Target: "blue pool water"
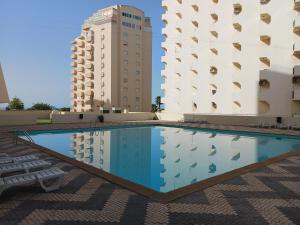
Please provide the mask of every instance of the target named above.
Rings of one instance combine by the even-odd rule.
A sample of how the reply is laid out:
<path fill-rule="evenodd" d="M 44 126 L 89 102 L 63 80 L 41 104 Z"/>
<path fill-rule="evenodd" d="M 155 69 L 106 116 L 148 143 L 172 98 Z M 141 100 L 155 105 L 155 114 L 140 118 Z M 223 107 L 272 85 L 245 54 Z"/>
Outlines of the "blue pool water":
<path fill-rule="evenodd" d="M 168 192 L 244 166 L 268 159 L 300 148 L 300 139 L 287 136 L 276 136 L 253 133 L 190 129 L 174 127 L 150 126 L 131 126 L 127 127 L 108 128 L 96 130 L 70 130 L 50 131 L 32 132 L 31 136 L 36 143 L 70 157 L 128 180 L 159 192 Z"/>

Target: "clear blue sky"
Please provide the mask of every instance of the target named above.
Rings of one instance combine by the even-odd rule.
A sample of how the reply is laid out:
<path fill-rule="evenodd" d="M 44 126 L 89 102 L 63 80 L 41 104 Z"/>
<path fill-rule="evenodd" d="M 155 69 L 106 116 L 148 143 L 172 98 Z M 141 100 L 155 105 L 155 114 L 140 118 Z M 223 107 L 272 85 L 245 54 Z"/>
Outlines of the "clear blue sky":
<path fill-rule="evenodd" d="M 160 73 L 162 66 L 160 60 L 162 53 L 160 46 L 162 40 L 161 31 L 162 24 L 161 19 L 162 8 L 161 7 L 161 0 L 0 0 L 0 62 L 2 65 L 10 97 L 20 97 L 24 102 L 26 107 L 30 107 L 32 103 L 41 102 L 46 102 L 58 107 L 66 106 L 70 106 L 70 81 L 71 75 L 69 74 L 70 66 L 70 46 L 71 40 L 79 34 L 83 21 L 97 10 L 111 5 L 120 4 L 132 5 L 143 10 L 147 16 L 152 17 L 153 33 L 153 72 L 152 95 L 154 99 L 156 95 L 161 95 L 160 86 L 161 80 Z"/>

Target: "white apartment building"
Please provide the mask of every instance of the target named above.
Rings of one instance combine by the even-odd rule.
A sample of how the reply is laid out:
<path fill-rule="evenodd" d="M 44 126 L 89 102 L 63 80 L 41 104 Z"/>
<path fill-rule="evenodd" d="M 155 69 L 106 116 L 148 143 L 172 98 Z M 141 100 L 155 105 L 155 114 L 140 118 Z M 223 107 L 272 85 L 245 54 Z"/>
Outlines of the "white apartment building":
<path fill-rule="evenodd" d="M 70 56 L 74 60 L 70 65 L 75 68 L 70 72 L 73 76 L 70 81 L 74 83 L 71 88 L 72 92 L 72 103 L 73 111 L 78 112 L 82 112 L 99 111 L 100 107 L 109 108 L 112 106 L 133 111 L 151 111 L 152 54 L 152 31 L 150 17 L 145 17 L 144 12 L 134 7 L 123 5 L 116 5 L 103 9 L 99 10 L 84 22 L 81 33 L 72 43 L 71 49 L 74 53 Z"/>
<path fill-rule="evenodd" d="M 165 105 L 165 112 L 205 114 L 271 115 L 276 116 L 294 116 L 300 113 L 300 0 L 259 0 L 255 1 L 245 0 L 163 0 L 162 5 L 165 11 L 162 16 L 165 26 L 162 31 L 165 40 L 162 44 L 165 54 L 162 58 L 165 68 L 161 71 L 164 82 L 161 87 L 164 93 L 162 101 Z"/>

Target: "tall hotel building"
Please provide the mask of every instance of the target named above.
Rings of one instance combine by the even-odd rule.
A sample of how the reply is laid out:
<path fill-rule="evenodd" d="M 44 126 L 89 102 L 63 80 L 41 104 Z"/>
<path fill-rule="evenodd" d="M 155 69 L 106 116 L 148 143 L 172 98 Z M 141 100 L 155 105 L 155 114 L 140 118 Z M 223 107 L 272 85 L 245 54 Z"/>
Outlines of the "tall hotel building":
<path fill-rule="evenodd" d="M 166 40 L 161 44 L 166 54 L 161 58 L 165 66 L 162 72 L 163 81 L 162 88 L 164 95 L 162 101 L 167 112 L 186 113 L 256 115 L 294 116 L 300 114 L 300 0 L 259 0 L 255 1 L 245 0 L 162 0 L 164 11 L 162 18 L 166 26 L 161 30 Z"/>
<path fill-rule="evenodd" d="M 72 107 L 74 112 L 88 112 L 99 111 L 100 107 L 104 107 L 108 108 L 112 106 L 133 111 L 151 111 L 152 55 L 152 35 L 151 22 L 149 17 L 145 17 L 144 12 L 136 8 L 123 5 L 116 5 L 103 9 L 99 10 L 84 22 L 81 33 L 73 42 L 71 50 L 74 52 L 70 57 L 74 60 L 70 65 L 75 68 L 70 73 L 75 76 L 70 80 L 73 82 L 72 91 Z"/>

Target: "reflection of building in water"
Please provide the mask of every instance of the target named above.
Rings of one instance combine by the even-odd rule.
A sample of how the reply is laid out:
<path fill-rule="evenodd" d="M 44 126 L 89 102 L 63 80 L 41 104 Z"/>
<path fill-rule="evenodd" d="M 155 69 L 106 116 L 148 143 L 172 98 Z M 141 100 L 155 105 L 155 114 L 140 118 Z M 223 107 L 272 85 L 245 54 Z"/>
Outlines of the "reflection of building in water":
<path fill-rule="evenodd" d="M 109 145 L 110 141 L 110 134 L 103 131 L 91 131 L 89 132 L 79 132 L 72 135 L 74 149 L 73 150 L 74 156 L 77 160 L 93 166 L 97 168 L 109 169 L 110 157 L 109 151 L 104 151 L 105 148 Z"/>
<path fill-rule="evenodd" d="M 143 185 L 148 186 L 154 183 L 153 179 L 160 179 L 159 174 L 159 170 L 157 176 L 153 176 L 153 162 L 151 162 L 152 155 L 156 153 L 151 150 L 151 127 L 140 127 L 142 128 L 128 129 L 115 129 L 103 131 L 80 132 L 75 134 L 72 136 L 74 149 L 73 152 L 76 159 L 85 163 L 104 170 L 113 174 Z M 157 163 L 159 168 L 159 157 Z"/>
<path fill-rule="evenodd" d="M 297 149 L 300 145 L 300 141 L 296 139 L 293 140 L 284 138 L 273 137 L 262 135 L 245 136 L 238 133 L 234 134 L 214 132 L 210 131 L 200 131 L 169 127 L 160 128 L 142 127 L 137 127 L 133 128 L 119 128 L 108 130 L 99 131 L 79 132 L 72 135 L 72 146 L 74 146 L 73 154 L 76 159 L 85 163 L 104 170 L 112 174 L 161 192 L 167 192 L 229 171 L 273 157 L 286 152 L 292 149 Z"/>
<path fill-rule="evenodd" d="M 165 128 L 160 132 L 164 140 L 161 149 L 165 152 L 161 158 L 161 163 L 165 166 L 160 176 L 164 179 L 164 183 L 161 187 L 161 191 L 165 192 L 171 190 L 191 184 L 219 174 L 267 159 L 283 153 L 290 149 L 294 149 L 291 142 L 274 138 L 262 136 L 252 137 L 235 135 L 231 135 L 213 132 L 198 132 L 191 130 L 184 130 L 177 128 Z"/>

